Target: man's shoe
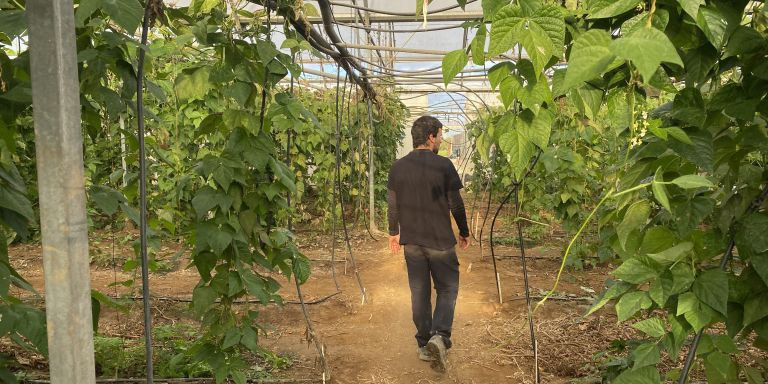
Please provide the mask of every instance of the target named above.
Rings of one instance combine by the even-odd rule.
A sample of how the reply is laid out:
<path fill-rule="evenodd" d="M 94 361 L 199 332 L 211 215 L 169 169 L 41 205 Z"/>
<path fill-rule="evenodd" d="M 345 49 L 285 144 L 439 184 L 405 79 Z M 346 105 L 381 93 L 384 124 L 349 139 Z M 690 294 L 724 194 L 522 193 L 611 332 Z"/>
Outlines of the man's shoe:
<path fill-rule="evenodd" d="M 422 347 L 418 347 L 418 355 L 420 360 L 430 362 L 435 360 L 436 358 L 429 353 L 426 346 Z"/>
<path fill-rule="evenodd" d="M 434 335 L 429 341 L 426 347 L 428 352 L 434 359 L 432 362 L 431 367 L 436 370 L 440 372 L 445 372 L 447 363 L 446 360 L 446 348 L 442 336 L 438 335 Z"/>

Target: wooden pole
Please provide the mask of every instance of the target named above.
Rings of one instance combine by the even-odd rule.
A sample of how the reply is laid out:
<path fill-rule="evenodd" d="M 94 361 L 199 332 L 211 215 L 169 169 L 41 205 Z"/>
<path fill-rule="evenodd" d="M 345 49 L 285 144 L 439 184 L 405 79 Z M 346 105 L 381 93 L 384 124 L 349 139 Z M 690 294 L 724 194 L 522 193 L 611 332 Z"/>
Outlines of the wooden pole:
<path fill-rule="evenodd" d="M 73 4 L 72 0 L 28 0 L 26 4 L 29 25 L 31 72 L 37 168 L 38 174 L 43 261 L 45 280 L 47 331 L 51 382 L 55 384 L 95 384 L 95 372 L 92 323 L 85 188 L 84 183 L 83 145 L 80 122 L 79 85 L 77 68 Z"/>

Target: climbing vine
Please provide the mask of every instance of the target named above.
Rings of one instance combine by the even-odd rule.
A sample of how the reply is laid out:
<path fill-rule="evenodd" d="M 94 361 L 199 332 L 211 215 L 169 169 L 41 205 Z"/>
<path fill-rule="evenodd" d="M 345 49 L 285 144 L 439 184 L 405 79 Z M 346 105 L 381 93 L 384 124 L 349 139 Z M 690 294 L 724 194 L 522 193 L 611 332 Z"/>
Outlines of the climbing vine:
<path fill-rule="evenodd" d="M 768 231 L 765 200 L 768 188 L 766 169 L 766 105 L 766 10 L 761 2 L 737 1 L 570 1 L 559 3 L 532 0 L 483 2 L 484 26 L 490 25 L 487 59 L 509 52 L 518 59 L 501 61 L 489 70 L 491 86 L 499 88 L 504 110 L 474 135 L 487 165 L 488 149 L 494 144 L 506 161 L 507 178 L 520 178 L 538 150 L 551 153 L 560 150 L 563 137 L 582 126 L 594 126 L 616 155 L 603 157 L 599 177 L 603 197 L 597 207 L 603 250 L 620 264 L 590 313 L 613 301 L 620 322 L 630 322 L 646 337 L 631 344 L 628 356 L 605 375 L 614 383 L 656 383 L 665 380 L 686 381 L 691 365 L 702 368 L 708 382 L 764 382 L 764 367 L 736 363 L 747 344 L 766 351 L 768 315 L 764 309 L 768 282 L 766 264 L 768 253 L 761 234 Z M 678 361 L 687 355 L 684 367 L 661 372 L 657 367 L 663 358 Z M 566 115 L 567 125 L 552 123 L 564 118 L 558 104 L 575 106 L 579 113 Z M 570 160 L 551 156 L 545 168 L 558 169 Z M 552 187 L 566 194 L 571 186 L 562 180 Z M 479 33 L 480 39 L 473 55 L 482 53 L 486 35 Z M 585 163 L 581 179 L 592 168 Z M 599 151 L 595 142 L 583 144 Z M 578 150 L 570 143 L 566 150 Z"/>

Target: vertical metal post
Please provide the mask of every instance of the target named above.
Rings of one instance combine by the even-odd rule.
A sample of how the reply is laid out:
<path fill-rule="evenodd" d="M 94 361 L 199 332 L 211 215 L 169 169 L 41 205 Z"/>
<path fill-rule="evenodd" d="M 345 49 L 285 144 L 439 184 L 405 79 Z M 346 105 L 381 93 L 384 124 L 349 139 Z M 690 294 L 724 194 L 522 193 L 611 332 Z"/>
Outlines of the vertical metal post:
<path fill-rule="evenodd" d="M 368 143 L 369 175 L 369 228 L 371 233 L 375 233 L 378 232 L 375 216 L 375 185 L 374 134 L 375 131 L 372 116 L 372 104 L 369 97 L 367 100 L 369 122 L 370 124 L 370 131 Z M 370 28 L 371 24 L 369 11 L 365 11 L 363 21 L 366 28 Z M 373 63 L 373 51 L 369 51 L 369 60 Z M 370 45 L 373 45 L 373 40 L 368 33 L 368 40 Z M 368 0 L 363 0 L 364 7 L 368 8 Z"/>
<path fill-rule="evenodd" d="M 378 231 L 375 219 L 375 176 L 374 141 L 374 132 L 375 130 L 372 115 L 372 106 L 371 99 L 367 98 L 367 107 L 370 127 L 370 131 L 368 147 L 369 169 L 369 222 L 370 230 L 373 234 Z"/>
<path fill-rule="evenodd" d="M 72 0 L 28 0 L 26 4 L 29 25 L 31 72 L 40 208 L 45 285 L 47 329 L 51 382 L 55 384 L 95 383 L 95 373 L 92 324 L 85 189 L 84 182 L 83 145 L 80 122 L 79 87 L 77 68 L 73 4 Z"/>

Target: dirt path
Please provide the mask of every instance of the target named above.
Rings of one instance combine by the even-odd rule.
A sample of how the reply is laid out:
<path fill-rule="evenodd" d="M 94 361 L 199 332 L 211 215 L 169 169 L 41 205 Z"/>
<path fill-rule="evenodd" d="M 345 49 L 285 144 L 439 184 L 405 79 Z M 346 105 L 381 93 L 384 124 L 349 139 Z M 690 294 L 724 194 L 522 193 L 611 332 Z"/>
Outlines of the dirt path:
<path fill-rule="evenodd" d="M 339 277 L 342 293 L 325 303 L 311 307 L 311 315 L 326 347 L 335 383 L 462 383 L 533 382 L 533 361 L 526 317 L 522 280 L 518 261 L 498 260 L 504 287 L 505 305 L 498 304 L 492 265 L 488 256 L 481 260 L 479 246 L 475 244 L 467 250 L 459 252 L 461 268 L 460 286 L 453 331 L 454 346 L 449 353 L 449 368 L 445 374 L 436 373 L 416 356 L 415 329 L 411 319 L 410 296 L 403 254 L 391 255 L 384 239 L 356 246 L 355 253 L 363 282 L 369 297 L 368 304 L 361 304 L 361 295 L 351 270 Z M 267 341 L 280 350 L 284 348 L 307 357 L 314 356 L 314 349 L 301 344 L 303 338 L 301 313 L 299 307 L 291 306 L 283 309 L 270 311 L 269 318 L 280 324 L 273 334 L 282 332 L 289 335 Z M 312 277 L 304 288 L 310 297 L 318 297 L 335 291 L 328 263 L 315 264 Z M 533 294 L 551 287 L 552 275 L 556 263 L 551 260 L 544 262 L 531 261 L 531 281 Z M 540 315 L 541 321 L 566 318 L 580 319 L 577 312 L 584 313 L 582 306 L 568 303 L 566 308 L 554 301 Z M 563 382 L 557 374 L 541 369 L 543 382 L 552 383 Z M 315 258 L 328 258 L 327 252 L 309 251 L 308 256 Z M 578 285 L 565 282 L 564 289 L 579 293 Z M 540 255 L 543 249 L 534 249 L 531 255 Z M 502 252 L 511 253 L 512 249 L 506 248 Z"/>
<path fill-rule="evenodd" d="M 353 243 L 353 250 L 369 300 L 363 305 L 351 264 L 336 263 L 341 293 L 319 304 L 309 306 L 317 333 L 325 346 L 332 374 L 332 383 L 408 383 L 533 383 L 533 359 L 526 315 L 519 258 L 509 258 L 497 261 L 503 286 L 504 304 L 498 304 L 492 263 L 488 255 L 481 259 L 478 244 L 459 252 L 461 280 L 453 331 L 454 346 L 449 353 L 449 367 L 445 374 L 437 373 L 417 358 L 406 269 L 402 253 L 393 256 L 389 251 L 384 236 L 375 242 L 360 234 Z M 605 320 L 609 313 L 587 319 L 580 318 L 590 303 L 579 298 L 589 296 L 588 289 L 598 290 L 605 278 L 606 269 L 595 269 L 588 272 L 567 273 L 558 289 L 561 301 L 551 301 L 536 316 L 542 383 L 567 383 L 572 378 L 590 375 L 595 351 L 607 348 L 611 339 L 629 331 L 616 329 L 615 318 Z M 267 332 L 259 341 L 269 349 L 292 357 L 294 367 L 278 375 L 288 377 L 320 377 L 316 349 L 306 341 L 306 327 L 299 305 L 260 307 Z M 310 301 L 336 292 L 328 260 L 330 253 L 325 238 L 299 236 L 301 248 L 313 260 L 313 271 L 309 281 L 303 287 L 305 298 Z M 533 295 L 540 296 L 542 291 L 551 288 L 559 262 L 559 247 L 533 248 L 528 252 L 531 289 Z M 189 297 L 198 279 L 197 273 L 182 261 L 181 269 L 168 273 L 150 275 L 153 297 Z M 136 302 L 128 317 L 107 311 L 102 314 L 100 329 L 103 334 L 140 339 L 142 332 L 140 302 Z M 39 246 L 19 246 L 12 249 L 11 260 L 24 276 L 40 290 L 44 291 Z M 111 283 L 133 277 L 119 268 L 94 268 L 92 272 L 92 288 L 108 293 L 129 294 L 125 287 L 110 287 Z M 173 304 L 154 300 L 155 324 L 190 321 L 185 304 Z M 296 300 L 294 285 L 286 281 L 281 293 L 286 300 Z M 508 256 L 516 255 L 518 251 L 509 247 L 497 247 L 497 255 Z M 132 250 L 127 246 L 116 250 L 119 260 L 131 256 Z M 339 243 L 337 258 L 344 258 L 343 244 Z"/>

